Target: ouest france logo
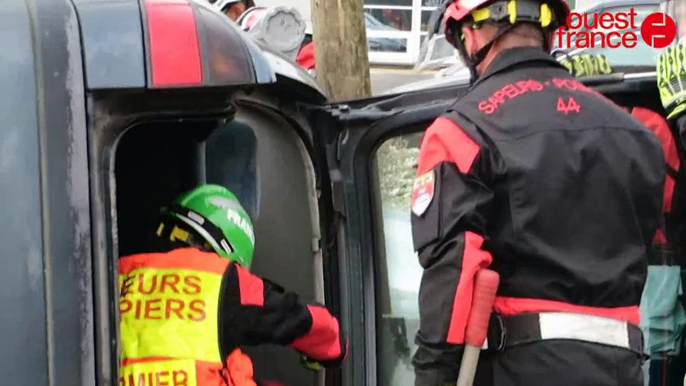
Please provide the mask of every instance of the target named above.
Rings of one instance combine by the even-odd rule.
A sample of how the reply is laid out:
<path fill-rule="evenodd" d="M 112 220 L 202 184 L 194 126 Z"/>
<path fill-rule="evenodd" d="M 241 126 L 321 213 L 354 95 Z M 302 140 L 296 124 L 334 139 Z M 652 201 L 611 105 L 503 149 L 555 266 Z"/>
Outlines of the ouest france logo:
<path fill-rule="evenodd" d="M 576 12 L 571 12 L 567 19 L 568 29 L 559 28 L 554 34 L 555 44 L 559 47 L 566 47 L 574 49 L 589 48 L 635 48 L 641 39 L 648 45 L 654 48 L 660 49 L 668 46 L 675 40 L 677 31 L 675 22 L 668 14 L 657 12 L 648 15 L 641 21 L 637 19 L 638 14 L 632 7 L 629 11 L 612 13 L 606 12 L 589 14 Z"/>

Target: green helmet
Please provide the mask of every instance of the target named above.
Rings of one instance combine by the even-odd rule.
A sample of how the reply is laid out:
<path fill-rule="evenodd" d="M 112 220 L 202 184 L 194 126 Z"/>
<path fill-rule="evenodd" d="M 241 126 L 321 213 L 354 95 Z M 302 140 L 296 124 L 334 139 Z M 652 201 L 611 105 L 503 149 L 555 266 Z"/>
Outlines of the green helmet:
<path fill-rule="evenodd" d="M 250 218 L 234 194 L 222 186 L 206 184 L 201 185 L 179 197 L 170 207 L 164 209 L 163 215 L 168 215 L 193 229 L 197 235 L 201 237 L 204 245 L 208 246 L 221 257 L 227 258 L 249 269 L 252 261 L 255 241 L 253 228 Z"/>

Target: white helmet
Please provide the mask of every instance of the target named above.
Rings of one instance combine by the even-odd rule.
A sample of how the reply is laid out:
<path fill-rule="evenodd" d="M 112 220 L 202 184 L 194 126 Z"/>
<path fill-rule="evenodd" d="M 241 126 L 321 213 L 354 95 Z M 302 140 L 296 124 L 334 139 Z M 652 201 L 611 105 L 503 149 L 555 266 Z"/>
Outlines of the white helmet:
<path fill-rule="evenodd" d="M 287 58 L 294 61 L 305 37 L 306 24 L 299 12 L 294 7 L 286 6 L 276 6 L 272 7 L 255 7 L 251 8 L 242 14 L 237 21 L 241 28 L 257 41 L 266 46 L 282 54 Z"/>

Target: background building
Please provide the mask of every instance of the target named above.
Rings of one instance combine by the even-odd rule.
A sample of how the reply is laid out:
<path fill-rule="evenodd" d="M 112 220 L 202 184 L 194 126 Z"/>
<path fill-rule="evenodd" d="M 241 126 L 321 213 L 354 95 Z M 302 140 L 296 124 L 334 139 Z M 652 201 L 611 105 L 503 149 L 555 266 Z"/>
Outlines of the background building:
<path fill-rule="evenodd" d="M 414 63 L 419 53 L 420 46 L 427 34 L 427 26 L 431 13 L 445 0 L 363 0 L 365 13 L 370 63 L 380 65 L 410 65 Z M 310 0 L 254 0 L 260 6 L 271 6 L 287 4 L 294 6 L 306 20 L 311 20 Z M 604 0 L 569 0 L 570 6 L 574 7 L 575 3 L 594 4 Z"/>

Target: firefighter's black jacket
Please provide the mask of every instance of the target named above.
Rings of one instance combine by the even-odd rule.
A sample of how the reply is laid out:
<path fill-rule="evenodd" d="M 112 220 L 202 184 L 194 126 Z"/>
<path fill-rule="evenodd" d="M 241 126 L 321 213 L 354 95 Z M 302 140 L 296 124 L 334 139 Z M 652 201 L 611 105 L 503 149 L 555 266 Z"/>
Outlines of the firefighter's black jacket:
<path fill-rule="evenodd" d="M 421 145 L 417 180 L 414 185 L 412 222 L 414 243 L 424 270 L 419 296 L 420 330 L 417 336 L 418 350 L 414 359 L 416 372 L 438 371 L 446 381 L 454 380 L 459 365 L 467 318 L 471 308 L 473 279 L 478 268 L 489 266 L 502 276 L 494 309 L 505 316 L 525 312 L 559 311 L 584 312 L 639 323 L 638 306 L 646 276 L 646 262 L 661 213 L 665 164 L 661 146 L 654 134 L 606 98 L 578 82 L 567 70 L 539 48 L 514 48 L 500 53 L 466 96 L 459 99 L 448 112 L 429 127 Z"/>

